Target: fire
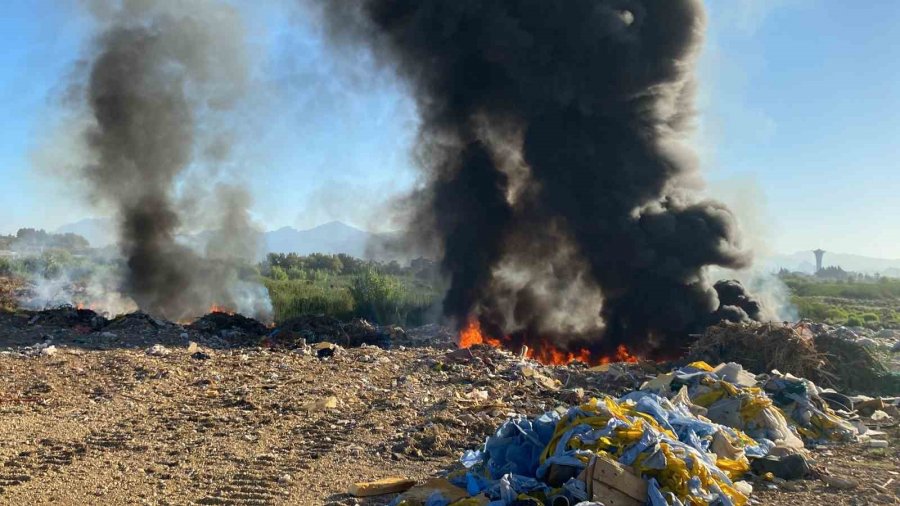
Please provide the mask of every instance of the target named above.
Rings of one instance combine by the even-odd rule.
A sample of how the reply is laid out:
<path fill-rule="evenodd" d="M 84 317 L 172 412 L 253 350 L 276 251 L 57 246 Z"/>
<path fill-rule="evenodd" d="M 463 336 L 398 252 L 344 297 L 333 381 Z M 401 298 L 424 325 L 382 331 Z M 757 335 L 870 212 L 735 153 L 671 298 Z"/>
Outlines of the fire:
<path fill-rule="evenodd" d="M 599 365 L 617 362 L 638 363 L 638 358 L 632 354 L 624 344 L 618 345 L 615 355 L 598 357 L 593 355 L 589 349 L 581 348 L 576 351 L 563 350 L 548 340 L 543 339 L 533 347 L 524 347 L 524 357 L 549 365 L 563 365 L 578 361 L 590 365 Z M 494 338 L 484 334 L 477 319 L 471 317 L 466 326 L 459 332 L 459 348 L 467 348 L 481 344 L 501 348 L 513 346 L 513 339 L 506 335 L 503 339 Z"/>
<path fill-rule="evenodd" d="M 480 324 L 477 319 L 471 318 L 466 327 L 460 332 L 459 339 L 459 348 L 468 348 L 478 344 L 486 344 L 495 347 L 502 347 L 502 344 L 500 340 L 489 337 L 483 335 Z"/>
<path fill-rule="evenodd" d="M 209 307 L 208 313 L 222 313 L 230 315 L 234 315 L 235 313 L 234 311 L 224 306 L 216 305 L 218 304 L 214 304 Z"/>
<path fill-rule="evenodd" d="M 640 360 L 636 356 L 632 355 L 624 344 L 620 344 L 617 348 L 616 353 L 613 357 L 602 357 L 600 360 L 600 365 L 608 364 L 612 362 L 617 362 L 636 363 Z"/>
<path fill-rule="evenodd" d="M 526 357 L 536 360 L 544 364 L 553 365 L 564 365 L 575 361 L 579 361 L 586 364 L 592 363 L 590 350 L 583 348 L 576 352 L 564 351 L 559 349 L 547 342 L 543 342 L 537 350 L 529 348 L 525 353 Z"/>

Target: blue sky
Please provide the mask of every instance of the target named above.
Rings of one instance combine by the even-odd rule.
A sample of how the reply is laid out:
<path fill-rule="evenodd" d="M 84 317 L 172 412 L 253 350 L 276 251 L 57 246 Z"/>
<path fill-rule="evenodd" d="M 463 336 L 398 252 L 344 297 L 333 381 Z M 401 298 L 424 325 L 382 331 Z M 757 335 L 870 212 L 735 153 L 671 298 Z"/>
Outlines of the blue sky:
<path fill-rule="evenodd" d="M 711 192 L 734 206 L 758 250 L 786 253 L 819 247 L 832 251 L 900 258 L 900 161 L 900 30 L 900 2 L 877 0 L 857 3 L 820 0 L 710 0 L 707 42 L 700 65 L 699 128 L 695 137 Z M 361 71 L 330 59 L 315 26 L 295 13 L 289 16 L 276 2 L 238 2 L 247 14 L 257 90 L 243 111 L 236 167 L 255 197 L 254 216 L 268 229 L 289 225 L 303 228 L 337 218 L 368 229 L 385 227 L 384 206 L 390 195 L 409 187 L 416 180 L 410 153 L 417 121 L 406 92 L 386 74 Z M 57 0 L 7 0 L 0 14 L 0 27 L 7 43 L 0 60 L 0 231 L 8 234 L 21 226 L 54 227 L 101 213 L 91 208 L 76 182 L 33 167 L 49 146 L 61 151 L 51 134 L 65 80 L 83 54 L 92 32 L 91 21 L 68 2 Z"/>

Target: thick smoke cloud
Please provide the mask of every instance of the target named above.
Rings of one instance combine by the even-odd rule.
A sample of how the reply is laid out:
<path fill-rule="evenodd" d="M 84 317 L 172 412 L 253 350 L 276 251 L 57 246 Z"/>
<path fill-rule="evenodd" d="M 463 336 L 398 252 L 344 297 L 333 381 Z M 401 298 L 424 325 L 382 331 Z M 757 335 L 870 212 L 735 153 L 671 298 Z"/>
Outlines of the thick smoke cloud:
<path fill-rule="evenodd" d="M 729 320 L 755 317 L 739 285 L 722 284 L 728 307 L 720 311 L 718 290 L 706 279 L 706 266 L 742 267 L 750 264 L 732 214 L 722 204 L 692 197 L 698 181 L 696 158 L 686 143 L 694 113 L 693 62 L 701 44 L 705 18 L 700 0 L 458 0 L 331 0 L 317 3 L 337 40 L 361 41 L 403 78 L 415 96 L 422 123 L 418 146 L 425 184 L 410 201 L 415 203 L 410 228 L 411 239 L 438 252 L 451 283 L 444 305 L 445 314 L 461 323 L 475 315 L 490 333 L 523 342 L 548 336 L 568 347 L 586 346 L 598 354 L 608 353 L 623 343 L 648 353 L 665 353 L 680 347 L 690 332 L 726 313 Z M 568 310 L 582 323 L 578 329 L 561 327 L 559 313 Z"/>
<path fill-rule="evenodd" d="M 220 190 L 214 209 L 223 218 L 209 245 L 226 255 L 199 256 L 175 240 L 182 226 L 178 200 L 189 201 L 197 197 L 190 187 L 177 189 L 181 176 L 201 157 L 220 162 L 229 152 L 220 135 L 205 147 L 201 141 L 207 134 L 214 136 L 216 117 L 234 106 L 247 87 L 247 70 L 244 55 L 242 22 L 235 8 L 215 0 L 176 1 L 172 0 L 88 1 L 101 31 L 89 60 L 81 97 L 91 118 L 83 134 L 92 161 L 80 168 L 94 198 L 112 207 L 117 213 L 120 249 L 128 264 L 122 289 L 142 310 L 174 320 L 203 314 L 213 303 L 265 317 L 269 304 L 264 289 L 239 280 L 237 265 L 252 258 L 253 229 L 246 214 L 249 196 L 236 188 Z"/>

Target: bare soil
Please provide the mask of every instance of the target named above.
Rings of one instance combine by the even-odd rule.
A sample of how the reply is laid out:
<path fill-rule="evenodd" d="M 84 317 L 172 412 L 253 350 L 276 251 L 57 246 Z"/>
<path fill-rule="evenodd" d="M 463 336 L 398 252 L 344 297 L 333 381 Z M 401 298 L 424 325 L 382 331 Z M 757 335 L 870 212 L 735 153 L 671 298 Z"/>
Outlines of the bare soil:
<path fill-rule="evenodd" d="M 143 347 L 129 348 L 127 335 L 117 336 L 116 346 L 101 350 L 74 344 L 60 344 L 54 353 L 18 347 L 25 338 L 21 332 L 4 331 L 0 326 L 0 377 L 0 504 L 219 504 L 242 505 L 285 504 L 358 504 L 345 493 L 352 482 L 395 476 L 426 479 L 453 467 L 463 450 L 477 447 L 512 413 L 535 415 L 558 406 L 568 406 L 585 396 L 603 393 L 617 394 L 634 387 L 655 371 L 647 363 L 601 374 L 581 366 L 533 367 L 540 373 L 560 381 L 561 388 L 522 373 L 518 357 L 495 349 L 474 349 L 471 353 L 429 347 L 386 350 L 372 347 L 341 349 L 333 356 L 319 359 L 313 352 L 261 348 L 189 349 L 183 344 L 170 344 L 168 356 L 152 356 Z M 889 449 L 871 449 L 858 445 L 835 445 L 811 450 L 818 469 L 860 481 L 854 490 L 838 490 L 817 479 L 777 484 L 755 482 L 755 504 L 896 504 L 900 475 L 897 428 L 889 428 Z M 386 504 L 391 496 L 366 501 L 362 504 Z M 15 334 L 14 344 L 6 341 L 3 333 Z"/>

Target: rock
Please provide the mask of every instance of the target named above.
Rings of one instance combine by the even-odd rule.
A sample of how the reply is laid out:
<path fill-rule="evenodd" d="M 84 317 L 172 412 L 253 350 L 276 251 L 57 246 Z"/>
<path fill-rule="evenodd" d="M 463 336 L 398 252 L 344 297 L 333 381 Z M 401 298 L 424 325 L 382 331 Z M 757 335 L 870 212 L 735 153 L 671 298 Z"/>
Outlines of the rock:
<path fill-rule="evenodd" d="M 332 357 L 338 353 L 342 349 L 338 345 L 328 342 L 323 342 L 316 343 L 313 347 L 317 358 L 322 359 Z"/>
<path fill-rule="evenodd" d="M 824 475 L 820 478 L 829 486 L 841 490 L 851 490 L 859 487 L 859 482 L 852 478 L 848 478 L 831 475 Z"/>
<path fill-rule="evenodd" d="M 870 440 L 868 444 L 869 448 L 887 448 L 889 445 L 888 441 L 884 440 Z"/>
<path fill-rule="evenodd" d="M 202 351 L 198 351 L 192 354 L 191 353 L 191 358 L 197 360 L 207 360 L 211 358 L 212 357 L 208 354 Z"/>
<path fill-rule="evenodd" d="M 470 362 L 474 359 L 474 355 L 469 348 L 461 348 L 456 350 L 451 351 L 445 354 L 445 358 L 448 362 L 455 363 L 466 363 Z"/>
<path fill-rule="evenodd" d="M 40 350 L 40 354 L 43 356 L 49 356 L 47 357 L 54 356 L 58 351 L 58 349 L 53 345 L 49 345 Z"/>
<path fill-rule="evenodd" d="M 171 354 L 171 350 L 159 344 L 154 344 L 151 348 L 147 349 L 146 353 L 151 356 L 165 357 Z"/>
<path fill-rule="evenodd" d="M 337 409 L 338 405 L 338 399 L 334 396 L 327 397 L 308 402 L 304 406 L 305 411 L 312 413 L 313 412 L 319 412 L 331 409 Z"/>
<path fill-rule="evenodd" d="M 878 347 L 879 343 L 874 339 L 865 337 L 858 339 L 857 343 L 866 348 L 873 349 Z"/>
<path fill-rule="evenodd" d="M 771 473 L 776 477 L 787 480 L 793 480 L 805 477 L 810 471 L 810 467 L 805 456 L 798 454 L 793 454 L 780 457 L 775 457 L 769 456 L 756 459 L 751 463 L 751 469 L 758 475 L 763 475 L 767 473 Z"/>
<path fill-rule="evenodd" d="M 284 474 L 279 477 L 278 482 L 281 484 L 288 484 L 292 482 L 293 482 L 293 477 L 289 474 Z"/>

